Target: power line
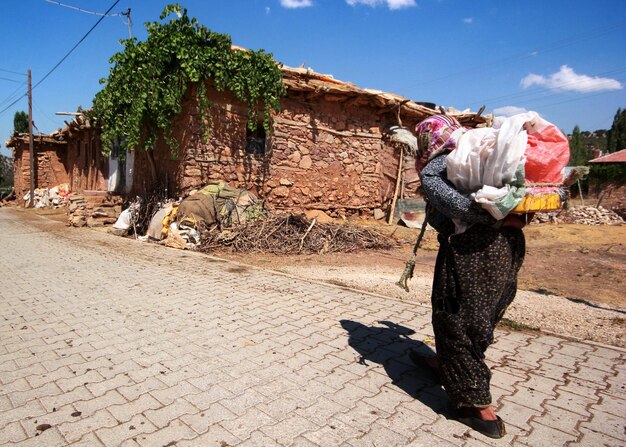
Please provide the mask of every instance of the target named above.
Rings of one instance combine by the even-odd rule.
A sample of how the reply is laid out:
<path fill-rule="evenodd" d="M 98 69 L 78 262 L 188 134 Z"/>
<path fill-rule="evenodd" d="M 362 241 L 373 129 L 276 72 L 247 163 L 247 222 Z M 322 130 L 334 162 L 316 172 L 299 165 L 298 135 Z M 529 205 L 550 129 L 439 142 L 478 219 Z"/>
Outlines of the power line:
<path fill-rule="evenodd" d="M 27 93 L 24 93 L 23 95 L 18 98 L 10 104 L 0 111 L 0 115 L 10 108 L 18 102 L 23 98 L 27 96 Z"/>
<path fill-rule="evenodd" d="M 0 80 L 10 81 L 11 82 L 18 83 L 22 83 L 22 81 L 20 81 L 8 78 L 2 77 L 0 77 Z"/>
<path fill-rule="evenodd" d="M 10 70 L 0 68 L 0 71 L 10 73 L 16 75 L 27 76 L 26 74 Z"/>
<path fill-rule="evenodd" d="M 70 49 L 67 53 L 47 74 L 32 87 L 33 90 L 39 85 L 51 74 L 63 63 L 68 56 L 72 53 L 101 22 L 114 7 L 118 4 L 120 0 L 116 0 L 109 8 L 104 15 L 101 16 L 98 20 L 80 40 Z"/>
<path fill-rule="evenodd" d="M 119 2 L 121 0 L 116 0 L 109 8 L 88 31 L 81 38 L 61 59 L 58 63 L 43 76 L 31 89 L 31 91 L 39 85 L 57 69 L 69 56 L 88 36 L 100 23 Z M 1 115 L 25 96 L 27 96 L 27 92 L 24 95 L 18 98 L 0 111 L 0 115 Z"/>
<path fill-rule="evenodd" d="M 25 81 L 19 86 L 1 102 L 0 103 L 0 107 L 7 103 L 8 102 L 12 101 L 14 99 L 17 92 L 26 85 L 27 82 Z"/>
<path fill-rule="evenodd" d="M 104 13 L 95 12 L 83 9 L 75 6 L 64 4 L 54 0 L 44 0 L 49 3 L 50 3 L 70 9 L 72 9 L 80 12 L 106 17 L 113 17 L 120 16 L 123 14 L 121 13 L 114 13 L 112 14 Z"/>

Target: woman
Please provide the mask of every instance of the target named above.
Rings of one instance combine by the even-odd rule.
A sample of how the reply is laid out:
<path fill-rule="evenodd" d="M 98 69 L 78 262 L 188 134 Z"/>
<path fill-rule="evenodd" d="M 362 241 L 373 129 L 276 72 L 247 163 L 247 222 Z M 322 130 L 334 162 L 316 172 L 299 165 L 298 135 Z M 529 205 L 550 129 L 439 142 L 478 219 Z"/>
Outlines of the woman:
<path fill-rule="evenodd" d="M 436 368 L 452 403 L 459 413 L 459 421 L 490 437 L 501 438 L 505 433 L 504 422 L 494 413 L 489 386 L 491 373 L 484 361 L 484 353 L 493 340 L 493 333 L 496 325 L 515 296 L 517 285 L 517 274 L 522 264 L 525 251 L 525 240 L 521 230 L 525 222 L 520 216 L 511 215 L 502 221 L 497 221 L 474 201 L 460 194 L 446 178 L 446 156 L 456 145 L 453 132 L 461 127 L 457 121 L 445 115 L 438 115 L 423 121 L 416 128 L 418 139 L 418 166 L 423 190 L 429 202 L 428 223 L 438 231 L 439 250 L 436 262 L 432 293 L 432 320 L 438 356 L 426 359 L 413 352 L 411 357 L 415 362 Z"/>

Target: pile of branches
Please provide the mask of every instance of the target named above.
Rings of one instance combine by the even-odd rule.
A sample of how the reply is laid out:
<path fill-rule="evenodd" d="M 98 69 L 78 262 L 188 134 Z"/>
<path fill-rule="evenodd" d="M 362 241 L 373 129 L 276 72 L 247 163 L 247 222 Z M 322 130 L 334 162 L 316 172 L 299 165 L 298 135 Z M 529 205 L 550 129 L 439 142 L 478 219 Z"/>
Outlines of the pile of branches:
<path fill-rule="evenodd" d="M 131 214 L 131 228 L 135 235 L 142 235 L 146 234 L 152 218 L 160 209 L 163 203 L 164 194 L 160 192 L 154 192 L 144 197 L 137 196 L 134 201 L 125 204 L 124 208 L 130 207 L 132 211 Z"/>
<path fill-rule="evenodd" d="M 372 230 L 344 224 L 326 223 L 319 223 L 314 220 L 310 221 L 303 216 L 297 215 L 273 215 L 268 213 L 256 220 L 234 228 L 221 230 L 216 226 L 201 229 L 202 241 L 199 251 L 208 252 L 221 249 L 236 252 L 260 252 L 284 255 L 289 254 L 316 254 L 343 252 L 353 252 L 366 249 L 390 249 L 393 245 L 389 238 Z"/>

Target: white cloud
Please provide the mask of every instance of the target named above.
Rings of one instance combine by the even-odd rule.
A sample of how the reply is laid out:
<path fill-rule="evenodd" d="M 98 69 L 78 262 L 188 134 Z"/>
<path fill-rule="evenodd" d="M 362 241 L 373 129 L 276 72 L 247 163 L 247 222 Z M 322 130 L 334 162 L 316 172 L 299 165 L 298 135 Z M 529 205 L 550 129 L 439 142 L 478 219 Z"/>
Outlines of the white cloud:
<path fill-rule="evenodd" d="M 623 85 L 619 81 L 609 78 L 593 77 L 575 73 L 573 69 L 566 65 L 563 65 L 558 72 L 552 74 L 547 77 L 531 73 L 521 80 L 521 84 L 523 88 L 527 88 L 533 85 L 543 86 L 554 90 L 573 91 L 583 93 L 617 90 L 623 89 Z"/>
<path fill-rule="evenodd" d="M 346 0 L 346 3 L 351 6 L 355 6 L 360 4 L 372 7 L 375 7 L 381 5 L 385 5 L 391 10 L 397 10 L 405 8 L 417 6 L 416 0 Z"/>
<path fill-rule="evenodd" d="M 463 18 L 463 20 L 462 21 L 467 24 L 472 24 L 473 22 L 473 18 L 471 17 L 467 18 Z"/>
<path fill-rule="evenodd" d="M 291 9 L 300 8 L 304 8 L 313 6 L 313 4 L 312 0 L 280 0 L 280 3 L 283 7 Z"/>
<path fill-rule="evenodd" d="M 265 8 L 265 12 L 268 16 L 271 12 L 271 8 L 268 6 L 266 6 Z"/>
<path fill-rule="evenodd" d="M 493 110 L 494 115 L 497 116 L 504 116 L 509 117 L 518 114 L 527 112 L 527 109 L 521 107 L 513 106 L 506 106 L 498 108 L 497 108 Z"/>

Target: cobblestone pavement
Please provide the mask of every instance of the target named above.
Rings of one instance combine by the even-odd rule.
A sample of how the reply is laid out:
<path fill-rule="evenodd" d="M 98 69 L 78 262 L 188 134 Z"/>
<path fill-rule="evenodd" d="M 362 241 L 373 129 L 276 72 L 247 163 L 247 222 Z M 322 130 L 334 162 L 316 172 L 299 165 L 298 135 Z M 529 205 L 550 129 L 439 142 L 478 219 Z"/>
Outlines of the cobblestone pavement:
<path fill-rule="evenodd" d="M 26 212 L 2 208 L 0 212 L 0 310 L 0 445 L 41 446 L 354 446 L 499 446 L 624 445 L 626 408 L 624 350 L 534 333 L 498 331 L 496 344 L 487 353 L 493 369 L 493 397 L 510 433 L 502 440 L 491 440 L 446 417 L 446 396 L 430 374 L 410 365 L 405 351 L 423 347 L 423 341 L 432 338 L 428 308 L 246 267 L 206 256 L 115 237 L 99 232 L 66 228 L 61 224 Z"/>

